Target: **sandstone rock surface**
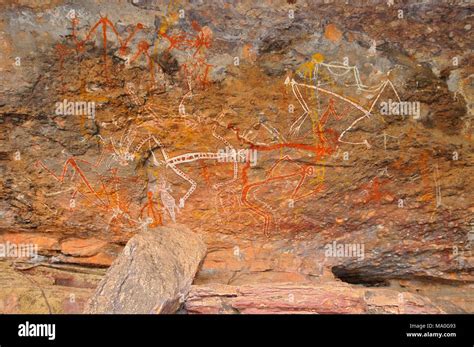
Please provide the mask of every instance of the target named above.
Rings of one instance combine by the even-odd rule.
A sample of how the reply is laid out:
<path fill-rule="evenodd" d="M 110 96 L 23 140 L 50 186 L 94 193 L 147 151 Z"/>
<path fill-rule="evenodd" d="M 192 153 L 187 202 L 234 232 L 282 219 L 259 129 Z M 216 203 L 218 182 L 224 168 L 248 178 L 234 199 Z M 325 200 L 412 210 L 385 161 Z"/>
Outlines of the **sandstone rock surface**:
<path fill-rule="evenodd" d="M 262 284 L 235 286 L 221 285 L 193 286 L 185 305 L 185 309 L 190 313 L 211 314 L 231 314 L 235 313 L 250 314 L 303 314 L 316 313 L 320 314 L 365 313 L 443 313 L 442 309 L 438 307 L 425 297 L 407 292 L 403 293 L 388 289 L 355 287 L 339 282 L 326 282 L 319 284 L 306 284 L 284 283 Z"/>
<path fill-rule="evenodd" d="M 53 312 L 81 312 L 97 279 L 76 279 L 78 268 L 102 272 L 116 259 L 147 217 L 157 224 L 183 223 L 202 236 L 209 251 L 194 284 L 238 286 L 289 282 L 300 285 L 339 280 L 356 285 L 390 285 L 390 289 L 422 294 L 450 313 L 474 312 L 474 257 L 472 251 L 474 243 L 474 99 L 471 4 L 465 1 L 435 2 L 408 0 L 389 6 L 387 0 L 341 1 L 313 0 L 213 1 L 200 2 L 140 0 L 111 2 L 97 0 L 55 1 L 22 0 L 5 2 L 0 13 L 0 244 L 36 244 L 45 264 L 27 263 L 33 269 L 21 271 L 41 285 Z M 48 313 L 41 290 L 8 265 L 0 270 L 0 304 L 12 313 Z M 230 146 L 238 150 L 258 150 L 257 166 L 215 160 L 215 155 Z M 419 115 L 384 115 L 380 104 L 397 100 L 420 104 Z M 94 114 L 58 112 L 56 105 L 65 101 L 95 103 Z M 326 246 L 363 246 L 360 256 L 326 256 Z M 163 149 L 177 166 L 164 165 Z M 109 22 L 104 37 L 101 24 L 105 15 Z M 372 109 L 371 118 L 362 117 L 361 109 Z M 319 81 L 326 92 L 313 93 Z M 390 81 L 395 89 L 381 87 Z"/>
<path fill-rule="evenodd" d="M 141 232 L 136 235 L 128 242 L 123 251 L 109 269 L 100 283 L 85 312 L 90 313 L 140 313 L 144 314 L 155 313 L 173 313 L 177 311 L 188 292 L 194 277 L 206 253 L 206 247 L 200 237 L 184 226 L 174 226 L 172 227 L 161 227 Z"/>

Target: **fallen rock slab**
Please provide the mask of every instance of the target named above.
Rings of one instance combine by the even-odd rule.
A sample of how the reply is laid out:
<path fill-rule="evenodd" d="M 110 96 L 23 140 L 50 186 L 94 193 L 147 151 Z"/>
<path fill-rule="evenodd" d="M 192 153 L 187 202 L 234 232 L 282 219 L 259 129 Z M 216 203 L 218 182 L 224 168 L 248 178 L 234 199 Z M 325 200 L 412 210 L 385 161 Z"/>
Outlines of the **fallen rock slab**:
<path fill-rule="evenodd" d="M 206 254 L 206 247 L 200 236 L 181 224 L 170 227 L 160 227 L 141 232 L 130 239 L 123 251 L 108 270 L 104 278 L 99 284 L 95 293 L 88 303 L 85 313 L 144 314 L 154 313 L 159 314 L 174 313 L 179 309 L 189 291 L 195 275 Z"/>
<path fill-rule="evenodd" d="M 445 313 L 425 297 L 407 292 L 399 292 L 395 290 L 380 288 L 367 288 L 349 285 L 341 282 L 327 282 L 314 284 L 277 283 L 257 284 L 238 286 L 234 286 L 218 284 L 202 285 L 193 285 L 184 307 L 188 313 L 203 314 L 231 314 L 235 313 L 248 314 L 302 314 L 379 313 Z"/>

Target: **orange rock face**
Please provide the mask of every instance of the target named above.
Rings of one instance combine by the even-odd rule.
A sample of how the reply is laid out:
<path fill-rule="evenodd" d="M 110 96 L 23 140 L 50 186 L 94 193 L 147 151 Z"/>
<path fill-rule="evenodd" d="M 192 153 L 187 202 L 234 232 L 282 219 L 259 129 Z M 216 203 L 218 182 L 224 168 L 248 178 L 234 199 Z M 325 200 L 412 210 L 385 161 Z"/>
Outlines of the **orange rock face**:
<path fill-rule="evenodd" d="M 47 236 L 43 234 L 31 233 L 9 233 L 0 235 L 0 243 L 5 243 L 9 242 L 16 245 L 25 245 L 30 244 L 34 245 L 38 247 L 38 251 L 53 251 L 59 249 L 59 238 L 52 236 Z"/>
<path fill-rule="evenodd" d="M 89 239 L 80 239 L 73 238 L 65 240 L 61 244 L 61 252 L 66 255 L 74 256 L 79 257 L 90 257 L 96 255 L 103 248 L 108 244 L 105 241 L 93 238 Z"/>
<path fill-rule="evenodd" d="M 25 0 L 9 4 L 0 14 L 0 245 L 36 244 L 40 257 L 5 260 L 0 275 L 0 303 L 5 311 L 26 312 L 25 302 L 40 303 L 27 312 L 49 310 L 38 289 L 21 279 L 17 265 L 48 288 L 48 300 L 58 294 L 53 310 L 70 312 L 81 309 L 90 289 L 80 281 L 48 272 L 45 268 L 72 273 L 108 268 L 135 234 L 161 226 L 185 225 L 203 238 L 208 249 L 194 282 L 213 289 L 208 304 L 203 296 L 192 297 L 189 307 L 197 312 L 226 310 L 217 304 L 228 299 L 212 286 L 231 285 L 225 291 L 238 292 L 228 305 L 241 312 L 260 312 L 251 302 L 263 302 L 266 311 L 305 311 L 305 302 L 316 312 L 349 312 L 352 303 L 354 312 L 407 312 L 433 309 L 426 297 L 445 312 L 474 312 L 474 302 L 469 297 L 474 281 L 473 233 L 474 191 L 473 141 L 472 34 L 469 4 L 428 4 L 407 0 L 411 13 L 399 20 L 396 9 L 337 1 L 228 1 L 224 7 L 217 2 L 171 2 L 166 8 L 156 1 L 127 1 L 122 7 L 110 2 L 75 2 L 77 17 L 66 16 L 64 0 L 45 2 Z M 404 290 L 424 296 L 399 305 L 395 294 Z M 289 289 L 296 293 L 293 307 L 284 297 Z M 81 300 L 67 297 L 74 288 Z M 373 293 L 360 287 L 375 288 Z"/>
<path fill-rule="evenodd" d="M 333 42 L 337 42 L 341 40 L 342 36 L 342 32 L 340 30 L 336 25 L 331 23 L 332 24 L 328 24 L 325 29 L 324 36 L 329 40 Z"/>

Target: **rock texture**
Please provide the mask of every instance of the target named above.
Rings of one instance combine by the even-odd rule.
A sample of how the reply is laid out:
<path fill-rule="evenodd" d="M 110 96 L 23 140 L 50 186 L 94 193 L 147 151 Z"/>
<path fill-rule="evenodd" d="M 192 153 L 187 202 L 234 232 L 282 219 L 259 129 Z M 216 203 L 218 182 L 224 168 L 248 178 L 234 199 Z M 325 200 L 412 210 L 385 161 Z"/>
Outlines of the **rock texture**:
<path fill-rule="evenodd" d="M 147 314 L 154 313 L 160 314 L 175 313 L 179 308 L 187 295 L 195 275 L 206 253 L 206 246 L 198 235 L 183 226 L 174 226 L 172 227 L 161 227 L 141 232 L 131 238 L 120 255 L 108 270 L 86 308 L 85 313 Z"/>
<path fill-rule="evenodd" d="M 77 314 L 83 312 L 87 302 L 93 294 L 98 284 L 104 275 L 105 270 L 65 264 L 53 264 L 46 262 L 40 262 L 33 264 L 5 261 L 0 261 L 0 314 L 15 314 L 19 313 L 30 314 Z"/>
<path fill-rule="evenodd" d="M 6 276 L 4 300 L 9 303 L 15 284 L 26 289 L 23 273 L 40 280 L 47 296 L 63 285 L 55 284 L 56 272 L 49 274 L 50 267 L 100 269 L 109 267 L 140 228 L 182 223 L 202 237 L 209 251 L 194 282 L 201 286 L 220 284 L 239 286 L 289 282 L 296 285 L 340 281 L 363 287 L 385 286 L 389 290 L 419 292 L 447 312 L 474 312 L 472 294 L 474 259 L 471 246 L 474 241 L 473 59 L 472 4 L 462 1 L 438 2 L 402 1 L 329 1 L 323 0 L 201 1 L 118 0 L 45 1 L 26 0 L 2 2 L 0 14 L 0 243 L 36 244 L 42 260 L 21 259 L 32 270 L 15 270 L 15 261 L 0 273 Z M 405 102 L 420 102 L 419 115 L 383 115 L 380 103 L 399 99 Z M 257 152 L 256 164 L 215 159 L 229 148 Z M 57 102 L 94 102 L 94 112 L 57 112 Z M 353 245 L 363 251 L 358 255 L 327 255 L 327 245 Z M 28 305 L 5 305 L 12 312 L 32 311 Z M 36 302 L 43 302 L 42 292 L 32 288 Z M 45 305 L 38 305 L 37 312 L 45 312 Z M 72 288 L 81 281 L 68 280 Z M 82 306 L 67 307 L 80 312 Z"/>
<path fill-rule="evenodd" d="M 237 286 L 221 285 L 193 286 L 186 303 L 185 308 L 189 313 L 212 314 L 303 314 L 317 313 L 322 314 L 360 313 L 407 313 L 418 314 L 429 313 L 434 314 L 443 312 L 443 310 L 435 305 L 428 299 L 418 295 L 409 293 L 401 293 L 395 290 L 370 288 L 359 288 L 338 282 L 328 282 L 320 284 L 304 284 L 284 283 L 260 284 Z"/>

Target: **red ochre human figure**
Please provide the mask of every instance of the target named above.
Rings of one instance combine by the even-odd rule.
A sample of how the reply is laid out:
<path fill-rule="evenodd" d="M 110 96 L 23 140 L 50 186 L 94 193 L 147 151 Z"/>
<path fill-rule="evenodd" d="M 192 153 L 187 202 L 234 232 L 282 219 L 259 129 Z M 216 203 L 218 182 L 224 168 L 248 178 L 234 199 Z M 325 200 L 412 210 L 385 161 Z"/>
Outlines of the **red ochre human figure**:
<path fill-rule="evenodd" d="M 72 25 L 72 38 L 76 46 L 76 50 L 80 52 L 84 51 L 85 45 L 92 37 L 96 33 L 98 28 L 101 28 L 104 53 L 103 54 L 104 70 L 107 74 L 107 29 L 109 28 L 114 34 L 118 41 L 120 46 L 119 53 L 123 55 L 125 53 L 129 43 L 136 34 L 136 33 L 144 28 L 143 24 L 139 23 L 136 25 L 132 31 L 125 40 L 123 40 L 116 29 L 114 25 L 107 17 L 101 17 L 93 26 L 89 31 L 84 40 L 79 40 L 77 33 L 77 27 L 79 20 L 75 17 L 71 19 Z"/>
<path fill-rule="evenodd" d="M 326 155 L 329 155 L 335 152 L 338 146 L 338 141 L 339 135 L 337 131 L 331 128 L 326 128 L 327 123 L 331 117 L 337 121 L 342 119 L 344 111 L 340 113 L 337 113 L 334 99 L 330 98 L 328 106 L 317 123 L 314 125 L 313 132 L 314 136 L 319 139 L 319 143 L 317 145 L 317 151 L 318 159 Z"/>
<path fill-rule="evenodd" d="M 169 46 L 167 47 L 166 52 L 169 52 L 174 49 L 182 50 L 186 49 L 189 45 L 186 34 L 181 32 L 173 35 L 169 35 L 165 33 L 161 33 L 159 34 L 169 42 Z"/>
<path fill-rule="evenodd" d="M 129 43 L 136 34 L 138 32 L 144 28 L 143 24 L 139 23 L 137 23 L 133 30 L 129 35 L 121 44 L 119 51 L 120 54 L 123 55 L 125 54 Z"/>
<path fill-rule="evenodd" d="M 147 202 L 142 208 L 140 212 L 140 218 L 142 218 L 145 208 L 147 212 L 147 216 L 152 219 L 153 222 L 148 226 L 152 227 L 152 228 L 163 225 L 162 217 L 161 214 L 156 211 L 154 207 L 155 202 L 153 200 L 153 192 L 149 191 L 147 193 Z"/>
<path fill-rule="evenodd" d="M 210 69 L 212 65 L 207 63 L 203 58 L 198 58 L 193 61 L 182 64 L 180 68 L 184 80 L 192 79 L 193 80 L 200 85 L 202 89 L 206 89 L 210 85 L 209 76 Z"/>
<path fill-rule="evenodd" d="M 380 181 L 378 177 L 376 177 L 368 184 L 363 186 L 363 192 L 366 192 L 367 194 L 364 201 L 366 204 L 373 201 L 376 202 L 380 202 L 382 198 L 387 197 L 392 197 L 392 194 L 388 192 L 381 190 L 381 185 L 382 181 Z"/>
<path fill-rule="evenodd" d="M 174 49 L 185 51 L 189 49 L 195 49 L 191 59 L 181 65 L 180 70 L 185 80 L 192 79 L 204 89 L 210 84 L 209 79 L 208 80 L 211 65 L 207 63 L 204 54 L 204 49 L 211 47 L 212 37 L 212 32 L 208 27 L 202 28 L 193 20 L 192 27 L 198 34 L 194 37 L 188 40 L 188 35 L 182 32 L 172 35 L 160 32 L 160 35 L 168 41 L 170 45 L 166 48 L 166 52 L 169 52 Z"/>
<path fill-rule="evenodd" d="M 79 22 L 78 18 L 74 17 L 71 18 L 72 30 L 72 38 L 75 44 L 78 51 L 83 51 L 85 46 L 86 42 L 91 39 L 92 35 L 97 29 L 101 24 L 104 43 L 104 49 L 106 52 L 107 27 L 110 27 L 119 42 L 120 46 L 119 52 L 121 55 L 125 54 L 127 49 L 128 45 L 135 35 L 141 30 L 143 30 L 144 26 L 142 23 L 137 23 L 134 28 L 125 40 L 122 39 L 115 27 L 113 23 L 106 17 L 101 17 L 94 25 L 90 30 L 84 40 L 79 40 L 77 33 L 77 26 Z"/>
<path fill-rule="evenodd" d="M 208 27 L 202 28 L 201 28 L 197 22 L 193 21 L 192 24 L 193 29 L 198 32 L 195 38 L 194 39 L 189 41 L 190 48 L 191 47 L 195 49 L 193 56 L 194 57 L 199 53 L 201 53 L 202 48 L 210 48 L 212 41 L 212 32 Z"/>
<path fill-rule="evenodd" d="M 150 73 L 151 85 L 154 86 L 155 84 L 154 69 L 153 60 L 149 54 L 149 50 L 150 46 L 148 42 L 144 41 L 140 41 L 138 45 L 138 50 L 135 55 L 131 58 L 130 63 L 132 63 L 136 60 L 141 56 L 144 55 L 147 61 L 149 68 Z"/>
<path fill-rule="evenodd" d="M 208 77 L 212 65 L 205 63 L 207 62 L 203 59 L 199 59 L 201 60 L 198 60 L 199 68 L 200 73 L 197 75 L 196 80 L 201 85 L 202 89 L 206 89 L 210 84 Z"/>
<path fill-rule="evenodd" d="M 182 50 L 195 49 L 190 60 L 182 66 L 182 70 L 186 78 L 191 77 L 205 89 L 210 84 L 209 79 L 209 73 L 212 66 L 206 62 L 203 51 L 211 46 L 212 38 L 212 32 L 208 27 L 201 28 L 196 22 L 192 22 L 192 28 L 198 32 L 196 36 L 189 39 L 189 34 L 181 32 L 173 35 L 169 35 L 165 32 L 160 31 L 158 34 L 169 42 L 169 46 L 164 51 L 169 52 L 174 49 Z M 83 40 L 79 40 L 77 28 L 80 20 L 76 17 L 70 18 L 72 26 L 72 39 L 75 45 L 77 52 L 83 52 L 88 41 L 92 40 L 93 35 L 101 31 L 102 35 L 103 52 L 104 74 L 108 79 L 107 42 L 107 29 L 111 30 L 117 39 L 119 46 L 119 54 L 123 56 L 127 53 L 127 49 L 130 43 L 139 31 L 144 30 L 144 25 L 140 23 L 136 24 L 132 31 L 130 29 L 128 35 L 124 40 L 119 34 L 113 23 L 109 20 L 107 16 L 101 16 L 99 20 L 92 26 Z M 155 85 L 154 72 L 154 64 L 149 52 L 150 44 L 142 39 L 137 46 L 137 51 L 130 60 L 130 63 L 136 61 L 142 54 L 146 57 L 150 72 L 152 83 L 152 89 Z M 58 46 L 57 49 L 59 57 L 61 70 L 64 59 L 68 54 L 63 48 Z"/>
<path fill-rule="evenodd" d="M 114 25 L 107 17 L 108 16 L 103 17 L 101 16 L 99 20 L 90 30 L 83 42 L 85 42 L 89 41 L 91 37 L 96 31 L 99 26 L 101 26 L 104 55 L 103 59 L 104 61 L 104 71 L 107 71 L 107 27 L 111 27 L 110 28 L 115 35 L 121 46 L 122 46 L 122 41 L 119 34 L 116 29 Z"/>
<path fill-rule="evenodd" d="M 328 121 L 329 121 L 330 117 L 331 117 L 337 120 L 341 120 L 346 109 L 342 112 L 341 113 L 337 113 L 335 106 L 335 101 L 332 97 L 331 99 L 330 97 L 327 109 L 325 111 L 319 120 L 319 124 L 323 129 Z"/>
<path fill-rule="evenodd" d="M 73 158 L 75 157 L 71 157 L 67 159 L 63 167 L 62 172 L 60 176 L 58 176 L 47 167 L 43 162 L 39 161 L 36 162 L 36 166 L 40 166 L 46 170 L 50 174 L 58 181 L 61 183 L 63 183 L 67 173 L 70 166 L 74 172 L 78 173 L 82 182 L 92 194 L 96 197 L 100 204 L 104 206 L 108 206 L 108 204 L 102 200 L 100 196 L 96 190 L 92 186 L 84 173 L 77 163 L 78 161 L 94 166 L 99 165 L 97 164 L 95 165 L 91 163 L 81 159 Z M 73 198 L 77 193 L 79 189 L 75 189 L 72 196 Z M 105 186 L 102 182 L 102 186 L 105 191 Z M 100 158 L 99 161 L 100 164 Z"/>

